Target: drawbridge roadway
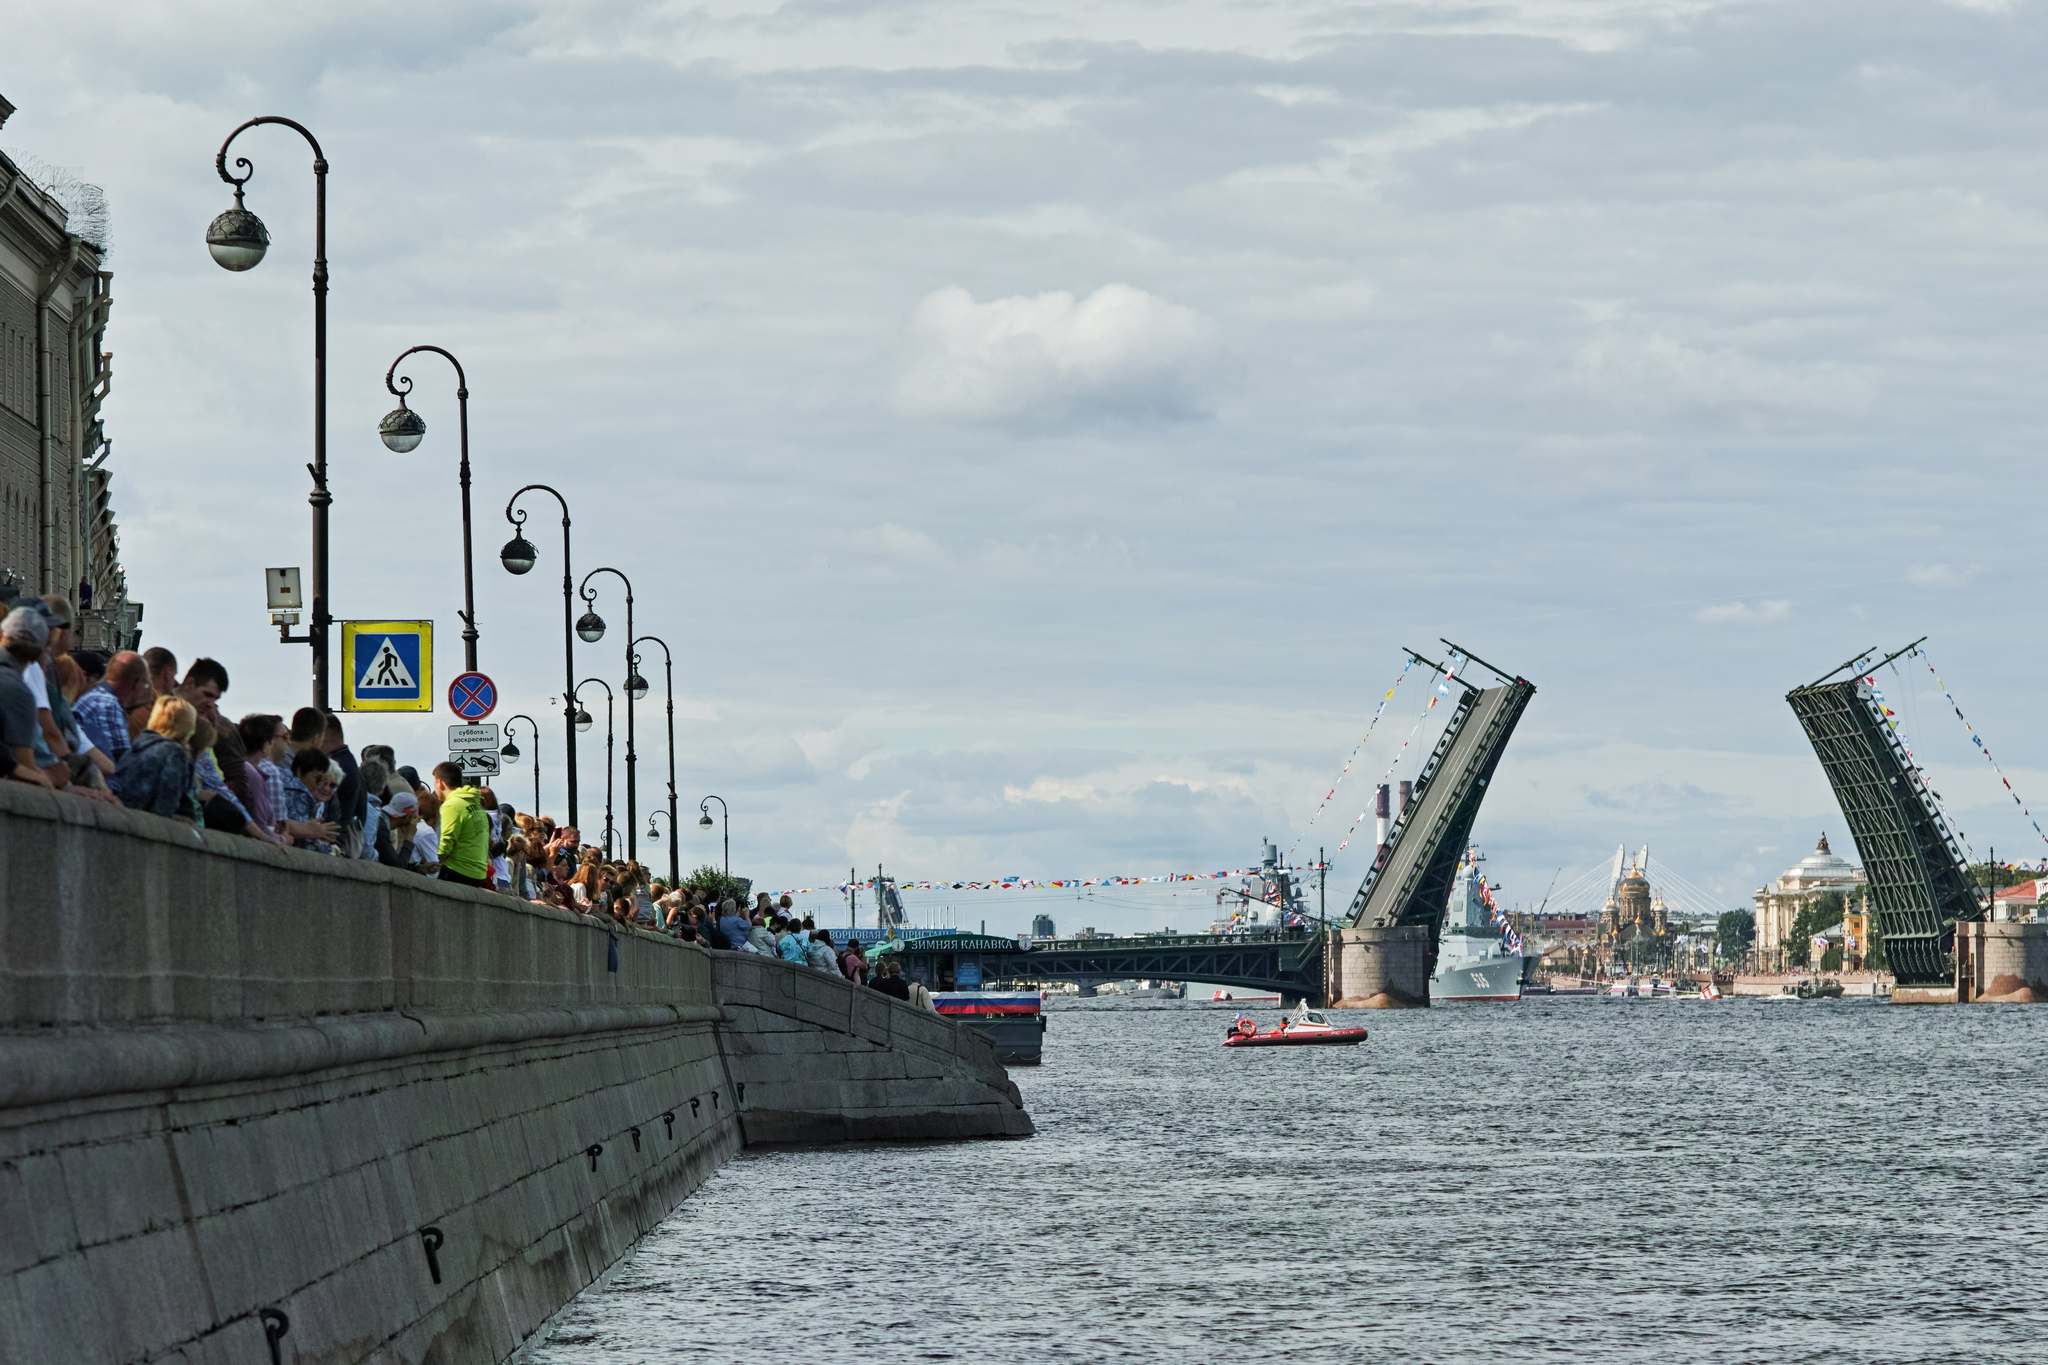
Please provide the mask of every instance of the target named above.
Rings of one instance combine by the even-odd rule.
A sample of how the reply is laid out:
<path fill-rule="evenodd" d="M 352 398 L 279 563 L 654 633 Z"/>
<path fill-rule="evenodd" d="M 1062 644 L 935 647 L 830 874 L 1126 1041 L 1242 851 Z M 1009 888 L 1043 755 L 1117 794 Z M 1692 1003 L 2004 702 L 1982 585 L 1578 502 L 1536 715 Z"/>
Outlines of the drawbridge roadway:
<path fill-rule="evenodd" d="M 1328 934 L 1305 929 L 1231 934 L 1163 935 L 1035 943 L 1028 951 L 983 956 L 986 963 L 1008 981 L 1071 980 L 1081 982 L 1144 979 L 1185 981 L 1282 995 L 1288 1000 L 1322 1000 L 1326 988 L 1324 958 Z"/>

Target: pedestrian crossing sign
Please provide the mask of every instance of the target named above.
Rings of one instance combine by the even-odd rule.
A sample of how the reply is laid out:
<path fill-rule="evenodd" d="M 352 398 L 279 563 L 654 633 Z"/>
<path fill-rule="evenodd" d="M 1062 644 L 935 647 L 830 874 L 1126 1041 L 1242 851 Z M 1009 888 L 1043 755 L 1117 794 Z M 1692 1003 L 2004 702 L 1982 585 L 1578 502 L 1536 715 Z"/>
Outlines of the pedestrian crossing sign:
<path fill-rule="evenodd" d="M 433 694 L 432 669 L 432 623 L 428 621 L 342 621 L 342 711 L 431 711 Z"/>

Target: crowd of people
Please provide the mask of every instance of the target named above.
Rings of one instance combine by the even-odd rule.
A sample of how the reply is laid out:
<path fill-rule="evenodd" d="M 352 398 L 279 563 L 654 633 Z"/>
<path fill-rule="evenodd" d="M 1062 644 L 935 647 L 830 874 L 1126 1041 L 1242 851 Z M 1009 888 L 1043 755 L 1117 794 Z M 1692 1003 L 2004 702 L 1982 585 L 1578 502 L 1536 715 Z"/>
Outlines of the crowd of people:
<path fill-rule="evenodd" d="M 906 980 L 895 960 L 873 965 L 858 939 L 836 946 L 829 931 L 762 892 L 746 910 L 728 878 L 671 887 L 636 862 L 611 859 L 572 826 L 517 810 L 446 761 L 422 774 L 383 744 L 352 751 L 339 716 L 306 706 L 289 715 L 253 712 L 230 721 L 219 707 L 231 683 L 224 665 L 202 656 L 183 669 L 167 648 L 107 653 L 74 647 L 72 606 L 63 596 L 32 597 L 0 584 L 0 779 L 23 782 L 221 832 L 341 858 L 362 859 L 732 951 L 770 956 L 861 984 L 930 1010 L 933 1002 L 922 983 Z"/>

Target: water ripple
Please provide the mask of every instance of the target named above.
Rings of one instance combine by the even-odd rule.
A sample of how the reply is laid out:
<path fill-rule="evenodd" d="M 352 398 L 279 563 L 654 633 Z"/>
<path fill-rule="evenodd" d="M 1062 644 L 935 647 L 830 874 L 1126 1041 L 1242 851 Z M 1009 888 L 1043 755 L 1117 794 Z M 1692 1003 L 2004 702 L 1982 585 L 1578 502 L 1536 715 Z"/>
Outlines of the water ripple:
<path fill-rule="evenodd" d="M 1014 1072 L 1040 1130 L 1033 1140 L 743 1154 L 720 1171 L 531 1350 L 533 1365 L 608 1365 L 686 1359 L 835 1362 L 929 1359 L 995 1365 L 1216 1360 L 1500 1362 L 1591 1357 L 1605 1361 L 2036 1362 L 2048 1357 L 2048 1315 L 2040 1306 L 2043 1042 L 2048 1013 L 2019 1007 L 1905 1008 L 1860 1001 L 1781 1003 L 1567 999 L 1358 1016 L 1373 1038 L 1359 1049 L 1222 1050 L 1225 1011 L 1055 1000 L 1044 1066 Z"/>

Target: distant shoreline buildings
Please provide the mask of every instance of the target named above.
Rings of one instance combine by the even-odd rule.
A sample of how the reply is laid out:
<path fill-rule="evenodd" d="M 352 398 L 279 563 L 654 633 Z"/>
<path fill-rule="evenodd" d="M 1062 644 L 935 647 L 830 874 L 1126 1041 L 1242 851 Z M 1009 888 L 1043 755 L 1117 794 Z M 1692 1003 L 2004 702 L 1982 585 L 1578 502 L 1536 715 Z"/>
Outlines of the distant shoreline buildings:
<path fill-rule="evenodd" d="M 1838 892 L 1844 897 L 1846 926 L 1852 916 L 1858 920 L 1850 929 L 1857 943 L 1843 945 L 1860 961 L 1865 948 L 1859 905 L 1866 891 L 1866 872 L 1831 852 L 1827 838 L 1822 833 L 1814 852 L 1754 893 L 1757 959 L 1760 970 L 1786 970 L 1785 940 L 1791 936 L 1796 917 L 1823 893 Z"/>
<path fill-rule="evenodd" d="M 25 592 L 71 598 L 82 647 L 110 650 L 138 647 L 143 606 L 129 600 L 109 498 L 111 444 L 99 415 L 111 383 L 111 358 L 104 345 L 111 303 L 111 272 L 104 268 L 109 244 L 104 194 L 71 176 L 0 151 L 0 578 Z M 0 96 L 0 128 L 15 108 Z"/>

